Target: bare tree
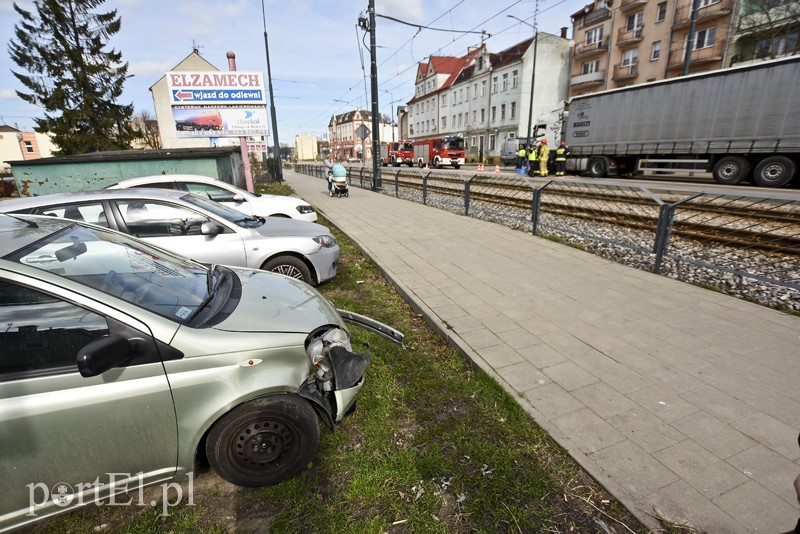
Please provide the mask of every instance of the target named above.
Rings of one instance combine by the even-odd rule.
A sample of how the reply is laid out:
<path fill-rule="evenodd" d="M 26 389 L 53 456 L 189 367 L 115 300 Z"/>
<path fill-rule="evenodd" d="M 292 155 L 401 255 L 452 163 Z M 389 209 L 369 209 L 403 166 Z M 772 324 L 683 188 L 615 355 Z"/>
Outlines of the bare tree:
<path fill-rule="evenodd" d="M 740 8 L 736 33 L 740 35 L 736 42 L 736 54 L 732 59 L 732 63 L 757 59 L 773 59 L 780 56 L 797 54 L 800 50 L 800 3 L 796 0 L 744 0 Z"/>
<path fill-rule="evenodd" d="M 136 140 L 141 142 L 145 149 L 158 149 L 162 148 L 160 134 L 157 120 L 152 116 L 148 110 L 143 110 L 134 116 L 133 123 L 133 128 L 137 135 Z"/>

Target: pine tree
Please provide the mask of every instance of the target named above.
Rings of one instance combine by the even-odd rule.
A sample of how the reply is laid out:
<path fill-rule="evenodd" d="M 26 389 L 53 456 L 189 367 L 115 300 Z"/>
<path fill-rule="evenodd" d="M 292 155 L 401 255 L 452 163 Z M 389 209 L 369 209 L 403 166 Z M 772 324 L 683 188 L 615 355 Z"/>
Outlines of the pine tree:
<path fill-rule="evenodd" d="M 50 132 L 57 149 L 54 154 L 62 156 L 99 151 L 128 149 L 135 135 L 130 126 L 134 105 L 120 105 L 116 103 L 122 93 L 128 67 L 119 51 L 106 49 L 107 40 L 120 31 L 121 22 L 116 10 L 104 13 L 94 12 L 106 0 L 33 0 L 33 10 L 26 11 L 14 3 L 13 7 L 22 19 L 15 25 L 14 36 L 8 46 L 11 59 L 26 72 L 11 71 L 28 91 L 16 91 L 20 99 L 45 109 L 44 118 L 35 118 L 37 133 Z"/>

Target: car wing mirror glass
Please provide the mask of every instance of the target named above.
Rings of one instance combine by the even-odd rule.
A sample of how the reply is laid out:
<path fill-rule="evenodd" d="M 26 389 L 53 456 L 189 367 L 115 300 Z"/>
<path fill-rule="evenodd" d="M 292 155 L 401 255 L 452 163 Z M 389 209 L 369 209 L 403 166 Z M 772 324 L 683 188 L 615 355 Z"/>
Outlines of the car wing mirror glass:
<path fill-rule="evenodd" d="M 232 197 L 232 201 L 237 203 L 241 203 L 245 201 L 245 198 L 242 196 L 237 194 Z"/>

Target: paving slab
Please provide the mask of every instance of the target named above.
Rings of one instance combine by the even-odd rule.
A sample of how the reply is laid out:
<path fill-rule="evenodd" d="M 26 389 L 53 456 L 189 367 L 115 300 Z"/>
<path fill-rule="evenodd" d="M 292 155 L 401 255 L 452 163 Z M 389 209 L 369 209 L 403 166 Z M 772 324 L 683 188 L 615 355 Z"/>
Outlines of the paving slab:
<path fill-rule="evenodd" d="M 324 180 L 284 170 L 286 181 L 370 256 L 404 298 L 458 350 L 500 383 L 548 433 L 646 525 L 657 529 L 654 514 L 712 533 L 784 532 L 794 527 L 799 511 L 791 482 L 800 469 L 800 450 L 797 445 L 800 412 L 800 318 L 620 264 L 510 228 L 351 186 L 349 198 L 329 198 Z"/>

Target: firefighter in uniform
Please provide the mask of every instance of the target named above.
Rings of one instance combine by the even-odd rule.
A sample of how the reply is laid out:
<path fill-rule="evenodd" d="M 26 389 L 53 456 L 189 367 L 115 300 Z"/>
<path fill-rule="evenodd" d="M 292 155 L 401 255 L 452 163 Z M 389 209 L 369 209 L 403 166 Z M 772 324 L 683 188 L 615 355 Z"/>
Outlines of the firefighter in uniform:
<path fill-rule="evenodd" d="M 556 172 L 556 176 L 564 176 L 566 169 L 566 163 L 567 159 L 571 153 L 571 151 L 569 147 L 565 141 L 561 141 L 559 147 L 556 151 L 555 164 Z"/>
<path fill-rule="evenodd" d="M 517 169 L 524 168 L 527 166 L 526 154 L 526 150 L 524 145 L 520 145 L 517 155 L 516 167 Z"/>
<path fill-rule="evenodd" d="M 536 173 L 536 165 L 538 160 L 538 156 L 537 151 L 535 144 L 531 144 L 530 148 L 528 152 L 527 156 L 529 167 L 528 172 L 529 176 L 533 177 Z"/>
<path fill-rule="evenodd" d="M 545 177 L 549 175 L 548 167 L 549 157 L 550 151 L 545 138 L 541 139 L 541 145 L 538 152 L 539 157 L 540 171 L 540 176 Z"/>

